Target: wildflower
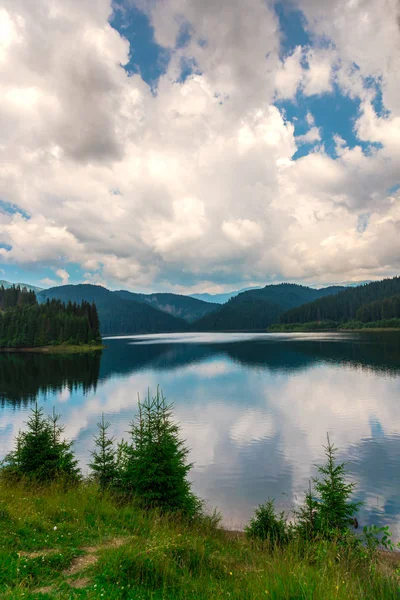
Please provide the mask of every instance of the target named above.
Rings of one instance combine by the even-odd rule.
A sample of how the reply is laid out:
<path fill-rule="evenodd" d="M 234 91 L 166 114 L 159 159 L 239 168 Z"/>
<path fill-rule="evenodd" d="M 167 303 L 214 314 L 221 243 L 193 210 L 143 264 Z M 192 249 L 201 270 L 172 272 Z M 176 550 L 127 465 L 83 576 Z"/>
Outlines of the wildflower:
<path fill-rule="evenodd" d="M 228 573 L 232 576 L 233 573 L 232 572 Z"/>
<path fill-rule="evenodd" d="M 53 529 L 55 532 L 57 530 L 57 526 L 54 526 Z"/>

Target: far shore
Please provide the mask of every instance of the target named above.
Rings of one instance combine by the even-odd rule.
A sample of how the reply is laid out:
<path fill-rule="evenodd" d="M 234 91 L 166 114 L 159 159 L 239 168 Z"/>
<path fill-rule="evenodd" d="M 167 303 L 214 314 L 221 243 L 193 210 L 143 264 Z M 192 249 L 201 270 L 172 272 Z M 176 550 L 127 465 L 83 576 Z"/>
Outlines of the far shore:
<path fill-rule="evenodd" d="M 373 328 L 369 328 L 331 328 L 323 329 L 313 328 L 309 328 L 275 329 L 270 329 L 266 331 L 269 333 L 332 333 L 337 332 L 341 333 L 350 332 L 400 332 L 400 328 L 381 328 L 377 327 Z"/>
<path fill-rule="evenodd" d="M 19 348 L 0 348 L 0 352 L 5 353 L 31 353 L 54 354 L 72 354 L 85 353 L 95 351 L 100 351 L 106 347 L 103 345 L 92 345 L 88 344 L 80 345 L 67 345 L 62 344 L 62 345 L 47 346 L 43 347 Z"/>

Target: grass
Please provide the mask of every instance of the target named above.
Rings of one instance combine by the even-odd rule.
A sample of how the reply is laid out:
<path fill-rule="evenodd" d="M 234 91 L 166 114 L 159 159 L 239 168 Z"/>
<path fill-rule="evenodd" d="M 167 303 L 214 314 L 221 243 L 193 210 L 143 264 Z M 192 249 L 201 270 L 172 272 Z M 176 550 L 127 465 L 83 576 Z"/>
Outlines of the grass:
<path fill-rule="evenodd" d="M 193 523 L 140 510 L 133 505 L 119 503 L 107 494 L 101 494 L 96 486 L 85 483 L 67 491 L 56 485 L 41 489 L 0 482 L 0 599 L 56 599 L 162 600 L 211 600 L 215 599 L 250 600 L 268 599 L 303 600 L 356 600 L 400 599 L 400 564 L 392 555 L 388 561 L 384 555 L 362 559 L 334 543 L 303 548 L 293 545 L 283 549 L 272 550 L 250 541 L 240 533 L 227 532 L 218 528 L 209 520 Z"/>
<path fill-rule="evenodd" d="M 274 324 L 269 327 L 268 331 L 281 333 L 282 332 L 313 332 L 346 331 L 400 331 L 400 319 L 388 319 L 390 320 L 385 320 L 367 323 L 363 323 L 358 321 L 350 321 L 343 323 L 329 321 L 298 323 L 287 324 L 283 323 Z"/>

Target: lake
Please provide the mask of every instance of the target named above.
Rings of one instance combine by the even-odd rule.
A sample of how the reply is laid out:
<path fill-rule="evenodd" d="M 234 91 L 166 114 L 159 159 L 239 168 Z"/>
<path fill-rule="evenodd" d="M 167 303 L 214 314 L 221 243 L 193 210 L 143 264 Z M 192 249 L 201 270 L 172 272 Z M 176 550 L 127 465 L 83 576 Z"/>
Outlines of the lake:
<path fill-rule="evenodd" d="M 315 463 L 324 462 L 323 446 L 327 433 L 339 449 L 338 458 L 348 462 L 349 478 L 356 483 L 356 498 L 365 502 L 360 514 L 360 524 L 390 524 L 396 539 L 400 539 L 400 334 L 396 332 L 363 332 L 357 333 L 282 334 L 166 334 L 105 339 L 106 348 L 102 353 L 78 355 L 0 354 L 0 459 L 12 448 L 14 437 L 27 419 L 30 407 L 35 399 L 50 413 L 54 405 L 66 426 L 65 435 L 76 440 L 75 450 L 83 468 L 87 464 L 101 413 L 113 424 L 111 430 L 117 439 L 124 437 L 137 408 L 137 398 L 160 385 L 167 399 L 174 403 L 174 415 L 191 450 L 190 461 L 195 463 L 190 475 L 196 493 L 222 513 L 224 526 L 240 529 L 248 521 L 256 505 L 274 497 L 278 507 L 288 511 L 299 502 L 311 476 L 316 474 Z"/>

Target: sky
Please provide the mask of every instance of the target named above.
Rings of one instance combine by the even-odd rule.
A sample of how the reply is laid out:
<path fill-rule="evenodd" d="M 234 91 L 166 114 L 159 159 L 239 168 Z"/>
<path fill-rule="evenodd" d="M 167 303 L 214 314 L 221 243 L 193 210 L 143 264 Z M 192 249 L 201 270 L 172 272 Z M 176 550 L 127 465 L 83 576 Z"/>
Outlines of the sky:
<path fill-rule="evenodd" d="M 315 285 L 383 279 L 400 273 L 400 3 L 396 0 L 201 0 L 0 0 L 0 278 L 46 286 L 85 282 L 140 291 L 170 291 L 178 293 L 220 292 L 284 281 Z"/>

